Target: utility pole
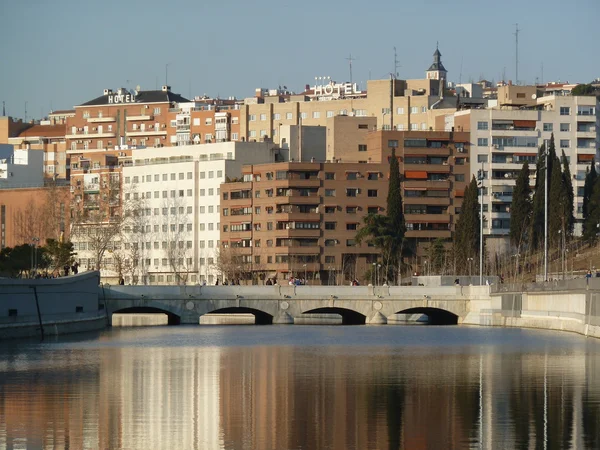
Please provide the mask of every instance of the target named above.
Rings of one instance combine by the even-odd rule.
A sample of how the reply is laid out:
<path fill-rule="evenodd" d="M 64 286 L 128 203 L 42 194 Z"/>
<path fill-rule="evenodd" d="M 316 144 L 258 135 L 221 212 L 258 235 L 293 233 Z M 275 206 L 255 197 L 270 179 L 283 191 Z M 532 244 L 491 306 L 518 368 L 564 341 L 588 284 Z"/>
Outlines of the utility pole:
<path fill-rule="evenodd" d="M 24 110 L 24 122 L 27 122 L 27 106 L 28 102 L 27 101 L 23 102 L 25 103 Z"/>
<path fill-rule="evenodd" d="M 169 63 L 165 64 L 165 85 L 168 86 L 168 69 Z"/>
<path fill-rule="evenodd" d="M 518 43 L 518 37 L 520 30 L 517 23 L 516 25 L 515 23 L 515 41 L 516 49 L 515 58 L 516 66 L 515 64 L 516 75 L 515 84 L 518 85 L 519 83 L 518 67 L 519 63 L 518 50 L 519 50 Z"/>

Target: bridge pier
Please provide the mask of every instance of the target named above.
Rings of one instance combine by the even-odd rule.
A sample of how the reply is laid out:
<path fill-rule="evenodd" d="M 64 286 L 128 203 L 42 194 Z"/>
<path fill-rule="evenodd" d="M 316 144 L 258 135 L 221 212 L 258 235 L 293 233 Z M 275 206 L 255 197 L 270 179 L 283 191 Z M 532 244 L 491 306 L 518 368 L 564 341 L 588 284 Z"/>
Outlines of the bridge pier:
<path fill-rule="evenodd" d="M 281 311 L 274 317 L 273 318 L 273 324 L 294 324 L 294 319 L 290 314 L 285 311 Z"/>
<path fill-rule="evenodd" d="M 376 311 L 369 317 L 367 317 L 366 323 L 370 325 L 382 325 L 387 324 L 387 319 L 380 311 Z"/>

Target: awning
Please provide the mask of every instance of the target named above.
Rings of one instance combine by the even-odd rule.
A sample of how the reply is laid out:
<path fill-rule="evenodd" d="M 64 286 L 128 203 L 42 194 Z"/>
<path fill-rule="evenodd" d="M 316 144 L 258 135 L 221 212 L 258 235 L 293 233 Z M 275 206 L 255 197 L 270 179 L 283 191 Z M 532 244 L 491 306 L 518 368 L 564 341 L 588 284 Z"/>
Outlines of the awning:
<path fill-rule="evenodd" d="M 534 120 L 514 120 L 514 126 L 517 127 L 523 127 L 534 128 L 536 125 L 536 121 Z"/>
<path fill-rule="evenodd" d="M 587 154 L 578 154 L 578 161 L 590 161 L 594 159 L 595 155 Z"/>
<path fill-rule="evenodd" d="M 414 179 L 427 179 L 427 172 L 425 171 L 406 171 L 405 173 L 405 177 L 407 178 Z"/>
<path fill-rule="evenodd" d="M 414 187 L 405 187 L 404 190 L 407 191 L 407 190 L 414 191 L 426 191 L 427 189 L 428 188 Z"/>
<path fill-rule="evenodd" d="M 454 195 L 456 197 L 464 197 L 464 190 L 455 190 Z"/>

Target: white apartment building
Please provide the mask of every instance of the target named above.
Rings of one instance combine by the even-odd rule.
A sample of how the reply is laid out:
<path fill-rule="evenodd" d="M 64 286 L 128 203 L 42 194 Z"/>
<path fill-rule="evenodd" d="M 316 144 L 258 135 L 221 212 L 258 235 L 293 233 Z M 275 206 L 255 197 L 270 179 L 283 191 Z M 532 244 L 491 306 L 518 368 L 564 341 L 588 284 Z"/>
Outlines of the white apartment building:
<path fill-rule="evenodd" d="M 218 275 L 217 262 L 220 234 L 220 185 L 228 179 L 241 176 L 242 165 L 270 162 L 274 161 L 276 151 L 273 143 L 239 142 L 219 143 L 133 150 L 132 165 L 123 167 L 123 187 L 122 191 L 124 208 L 138 209 L 141 213 L 130 220 L 123 230 L 121 249 L 125 254 L 124 267 L 129 268 L 123 275 L 126 283 L 149 284 L 178 284 L 215 283 Z"/>
<path fill-rule="evenodd" d="M 5 188 L 32 187 L 44 186 L 44 152 L 39 150 L 23 149 L 13 149 L 13 145 L 5 145 L 0 153 L 0 187 Z"/>
<path fill-rule="evenodd" d="M 484 235 L 487 235 L 486 244 L 491 252 L 508 250 L 508 239 L 512 193 L 518 173 L 524 161 L 529 161 L 531 173 L 531 186 L 535 186 L 535 165 L 540 144 L 549 142 L 553 132 L 557 157 L 565 152 L 573 179 L 575 199 L 576 235 L 581 235 L 583 190 L 586 171 L 600 149 L 598 103 L 596 97 L 578 96 L 546 96 L 538 98 L 532 94 L 535 105 L 518 108 L 471 109 L 455 112 L 453 119 L 447 120 L 456 131 L 471 131 L 471 173 L 476 176 L 483 163 L 484 179 L 483 207 L 484 211 Z"/>

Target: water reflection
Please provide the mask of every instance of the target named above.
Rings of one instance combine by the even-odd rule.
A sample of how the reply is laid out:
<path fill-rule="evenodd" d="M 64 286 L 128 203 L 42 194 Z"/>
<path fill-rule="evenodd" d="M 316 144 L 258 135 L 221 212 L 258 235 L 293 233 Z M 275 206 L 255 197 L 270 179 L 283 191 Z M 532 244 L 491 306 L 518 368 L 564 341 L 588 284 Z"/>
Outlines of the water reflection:
<path fill-rule="evenodd" d="M 298 327 L 292 332 L 275 327 L 269 331 L 216 327 L 210 330 L 186 329 L 174 333 L 173 328 L 111 331 L 89 340 L 20 345 L 18 350 L 10 347 L 0 348 L 0 448 L 124 448 L 245 449 L 341 449 L 600 448 L 600 343 L 577 336 L 526 331 L 429 328 L 424 332 L 413 327 L 366 328 L 338 328 L 333 335 L 326 328 Z"/>

